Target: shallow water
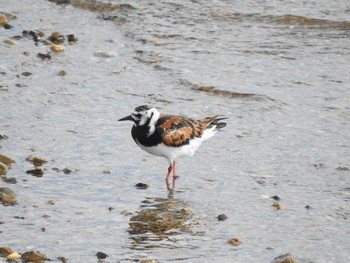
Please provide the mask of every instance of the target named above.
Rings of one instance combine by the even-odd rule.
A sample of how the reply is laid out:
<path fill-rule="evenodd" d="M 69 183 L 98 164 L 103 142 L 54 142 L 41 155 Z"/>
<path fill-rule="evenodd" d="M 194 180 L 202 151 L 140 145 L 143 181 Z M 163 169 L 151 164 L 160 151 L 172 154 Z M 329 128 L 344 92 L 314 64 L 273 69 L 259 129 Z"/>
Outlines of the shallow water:
<path fill-rule="evenodd" d="M 154 2 L 150 1 L 134 2 L 120 10 L 99 12 L 43 1 L 5 1 L 0 1 L 0 10 L 18 16 L 9 22 L 14 28 L 1 31 L 0 134 L 6 134 L 10 139 L 0 141 L 0 152 L 16 160 L 8 175 L 17 178 L 17 185 L 1 184 L 17 192 L 18 206 L 0 206 L 0 246 L 8 246 L 20 252 L 39 250 L 55 261 L 58 256 L 67 256 L 70 262 L 95 262 L 97 250 L 109 254 L 106 262 L 122 262 L 152 259 L 162 262 L 174 261 L 195 262 L 269 262 L 279 255 L 289 252 L 300 262 L 349 262 L 349 222 L 350 110 L 349 21 L 350 7 L 347 1 L 310 1 L 306 3 L 270 1 L 216 1 L 212 3 L 201 1 Z M 217 114 L 229 116 L 229 126 L 203 145 L 194 157 L 180 159 L 177 163 L 178 179 L 174 188 L 167 189 L 163 180 L 167 167 L 166 161 L 143 152 L 133 142 L 130 135 L 131 124 L 116 122 L 136 107 L 146 103 L 156 105 L 162 112 L 180 114 L 196 118 Z M 15 46 L 4 45 L 3 40 L 22 34 L 23 29 L 44 31 L 47 36 L 57 30 L 65 35 L 73 33 L 80 39 L 73 45 L 67 45 L 64 53 L 51 55 L 53 59 L 42 61 L 35 54 L 49 52 L 49 47 L 42 44 L 35 46 L 31 39 L 21 38 Z M 25 173 L 32 165 L 24 160 L 29 154 L 49 158 L 43 178 L 36 178 Z M 134 219 L 149 226 L 154 218 L 160 220 L 155 228 L 133 229 Z M 272 207 L 274 194 L 280 197 L 281 211 Z M 226 242 L 233 236 L 243 242 L 235 248 Z M 137 190 L 134 185 L 141 182 L 148 184 L 147 190 Z M 72 169 L 72 174 L 54 171 L 54 167 Z M 221 223 L 215 217 L 223 212 L 229 218 Z M 67 70 L 67 77 L 57 76 L 61 69 Z M 30 77 L 16 76 L 27 71 L 33 73 Z M 164 221 L 178 222 L 171 229 Z M 34 17 L 28 7 L 39 11 Z M 30 51 L 30 56 L 23 56 L 23 51 Z"/>

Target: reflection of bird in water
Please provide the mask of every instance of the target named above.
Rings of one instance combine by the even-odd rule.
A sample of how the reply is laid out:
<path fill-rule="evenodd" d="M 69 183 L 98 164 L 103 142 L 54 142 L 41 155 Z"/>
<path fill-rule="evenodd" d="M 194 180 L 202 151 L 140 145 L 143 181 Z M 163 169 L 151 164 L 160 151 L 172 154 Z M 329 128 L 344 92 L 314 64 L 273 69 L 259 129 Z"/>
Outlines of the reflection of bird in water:
<path fill-rule="evenodd" d="M 193 155 L 202 142 L 210 138 L 219 130 L 226 127 L 227 123 L 222 120 L 227 118 L 219 118 L 216 116 L 206 118 L 198 120 L 194 120 L 189 118 L 173 115 L 160 114 L 156 108 L 144 105 L 142 106 L 136 107 L 133 113 L 119 120 L 120 121 L 130 120 L 134 122 L 131 132 L 134 140 L 142 149 L 151 154 L 158 156 L 165 157 L 170 163 L 165 180 L 167 181 L 172 171 L 174 180 L 176 178 L 175 159 L 182 156 L 189 156 Z"/>
<path fill-rule="evenodd" d="M 194 214 L 193 210 L 189 208 L 186 208 L 187 204 L 184 201 L 164 198 L 146 198 L 141 206 L 141 209 L 136 211 L 134 216 L 130 217 L 129 227 L 128 231 L 133 242 L 133 248 L 137 249 L 157 246 L 156 242 L 150 245 L 149 241 L 160 241 L 182 233 L 192 233 L 189 222 Z M 159 243 L 160 247 L 164 243 Z"/>

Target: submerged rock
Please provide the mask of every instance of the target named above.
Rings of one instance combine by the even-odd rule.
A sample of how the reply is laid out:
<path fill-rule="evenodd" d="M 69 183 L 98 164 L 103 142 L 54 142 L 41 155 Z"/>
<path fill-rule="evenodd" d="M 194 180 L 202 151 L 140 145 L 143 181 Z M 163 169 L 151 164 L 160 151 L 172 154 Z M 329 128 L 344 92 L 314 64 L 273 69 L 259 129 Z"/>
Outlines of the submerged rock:
<path fill-rule="evenodd" d="M 217 216 L 218 221 L 224 221 L 228 218 L 225 214 L 221 214 Z"/>
<path fill-rule="evenodd" d="M 65 47 L 61 45 L 52 44 L 50 48 L 52 50 L 50 51 L 57 52 L 63 52 L 65 49 Z"/>
<path fill-rule="evenodd" d="M 7 17 L 3 15 L 1 15 L 0 18 L 0 26 L 4 26 L 8 21 L 7 22 Z"/>
<path fill-rule="evenodd" d="M 234 246 L 238 246 L 242 243 L 240 239 L 238 238 L 230 238 L 228 241 L 228 243 Z"/>
<path fill-rule="evenodd" d="M 0 176 L 6 176 L 8 172 L 8 168 L 7 167 L 4 163 L 0 162 Z"/>
<path fill-rule="evenodd" d="M 272 262 L 273 263 L 297 263 L 297 262 L 293 256 L 291 254 L 287 253 L 288 254 L 281 255 L 275 258 Z"/>
<path fill-rule="evenodd" d="M 10 248 L 8 247 L 0 247 L 0 256 L 6 257 L 11 254 L 15 252 Z"/>
<path fill-rule="evenodd" d="M 107 254 L 103 252 L 98 252 L 97 251 L 96 256 L 98 259 L 99 260 L 104 259 L 108 257 L 108 254 Z"/>
<path fill-rule="evenodd" d="M 26 158 L 26 161 L 30 162 L 36 167 L 41 166 L 49 161 L 45 158 L 41 157 L 34 157 L 30 155 Z"/>
<path fill-rule="evenodd" d="M 282 208 L 280 204 L 277 202 L 276 202 L 273 204 L 271 205 L 276 208 L 278 210 L 280 210 Z"/>
<path fill-rule="evenodd" d="M 6 256 L 7 260 L 12 261 L 12 260 L 16 260 L 21 258 L 21 255 L 19 253 L 15 252 L 13 253 L 12 253 L 8 255 L 7 254 L 7 258 Z"/>
<path fill-rule="evenodd" d="M 44 261 L 48 259 L 46 255 L 43 254 L 38 251 L 30 251 L 22 254 L 22 260 L 26 262 L 33 262 Z"/>
<path fill-rule="evenodd" d="M 63 43 L 64 43 L 64 36 L 59 32 L 53 32 L 49 38 L 47 39 L 50 41 L 56 44 Z"/>
<path fill-rule="evenodd" d="M 149 186 L 149 185 L 142 183 L 138 183 L 134 186 L 138 189 L 139 189 L 143 190 L 148 188 Z"/>
<path fill-rule="evenodd" d="M 42 177 L 44 173 L 44 170 L 41 168 L 38 168 L 34 169 L 25 171 L 27 172 L 25 173 L 30 174 L 37 177 Z"/>
<path fill-rule="evenodd" d="M 14 205 L 17 201 L 15 192 L 10 189 L 11 188 L 5 187 L 0 187 L 0 201 L 5 205 Z"/>
<path fill-rule="evenodd" d="M 5 165 L 9 166 L 13 163 L 15 163 L 15 161 L 5 155 L 1 154 L 0 155 L 0 162 L 4 163 Z"/>

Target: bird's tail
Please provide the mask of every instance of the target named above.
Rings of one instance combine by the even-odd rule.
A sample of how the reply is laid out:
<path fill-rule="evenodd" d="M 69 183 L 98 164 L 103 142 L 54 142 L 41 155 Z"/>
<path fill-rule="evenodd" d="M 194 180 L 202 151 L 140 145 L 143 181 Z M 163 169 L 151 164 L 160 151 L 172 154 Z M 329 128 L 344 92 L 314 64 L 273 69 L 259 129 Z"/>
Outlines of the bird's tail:
<path fill-rule="evenodd" d="M 218 118 L 218 116 L 213 116 L 215 117 L 208 117 L 204 119 L 201 120 L 202 122 L 206 124 L 209 129 L 213 127 L 215 127 L 215 130 L 219 130 L 227 126 L 227 122 L 226 122 L 222 120 L 229 119 L 224 117 Z"/>
<path fill-rule="evenodd" d="M 227 122 L 223 121 L 224 120 L 229 119 L 224 117 L 222 118 L 215 118 L 210 124 L 210 126 L 216 126 L 216 128 L 214 129 L 219 130 L 227 126 Z"/>

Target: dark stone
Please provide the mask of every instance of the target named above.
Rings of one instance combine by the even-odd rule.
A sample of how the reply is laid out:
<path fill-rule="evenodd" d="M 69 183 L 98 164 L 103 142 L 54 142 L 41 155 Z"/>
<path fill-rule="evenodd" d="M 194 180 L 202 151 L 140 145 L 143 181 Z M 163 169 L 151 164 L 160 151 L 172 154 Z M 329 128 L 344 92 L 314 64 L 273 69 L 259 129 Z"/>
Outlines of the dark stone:
<path fill-rule="evenodd" d="M 138 183 L 134 186 L 138 189 L 139 189 L 143 190 L 148 188 L 149 186 L 149 185 L 142 183 Z"/>
<path fill-rule="evenodd" d="M 218 221 L 224 221 L 228 218 L 225 214 L 221 214 L 217 216 Z"/>
<path fill-rule="evenodd" d="M 107 258 L 108 256 L 106 253 L 102 252 L 98 252 L 97 251 L 96 256 L 98 259 L 99 260 Z"/>
<path fill-rule="evenodd" d="M 276 195 L 275 195 L 270 198 L 274 199 L 275 201 L 279 201 L 282 199 Z"/>

